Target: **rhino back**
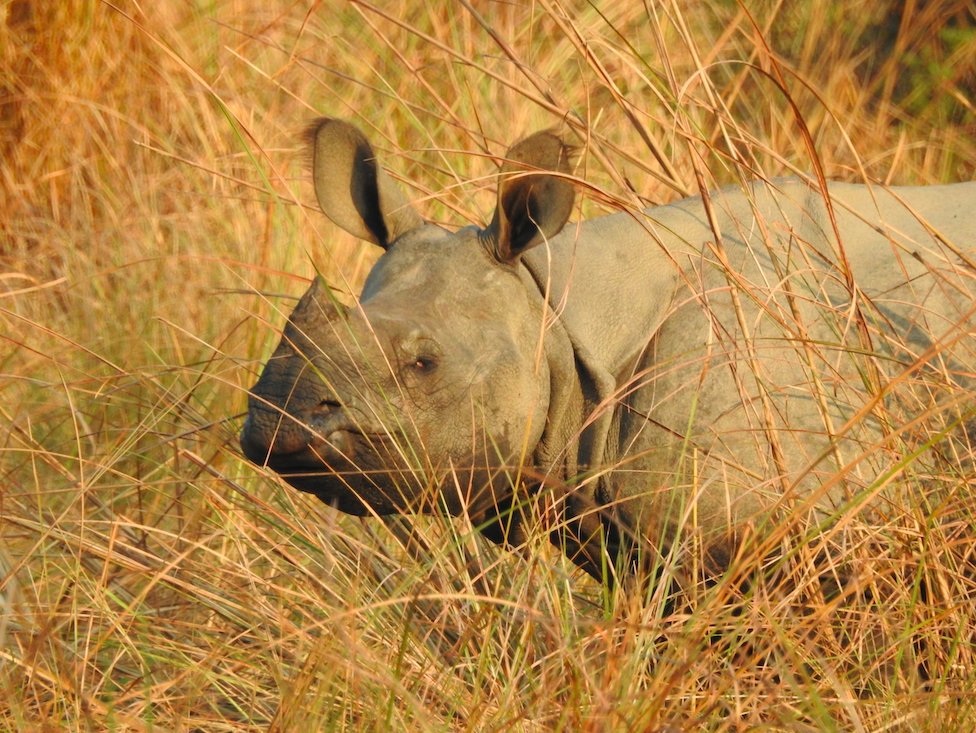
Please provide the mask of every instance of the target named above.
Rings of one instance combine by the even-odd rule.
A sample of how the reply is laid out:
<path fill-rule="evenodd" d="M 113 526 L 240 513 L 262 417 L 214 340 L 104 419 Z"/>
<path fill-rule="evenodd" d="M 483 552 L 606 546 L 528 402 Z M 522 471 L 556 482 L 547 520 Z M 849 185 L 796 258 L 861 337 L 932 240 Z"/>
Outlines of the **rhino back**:
<path fill-rule="evenodd" d="M 953 383 L 974 372 L 973 330 L 974 274 L 969 264 L 976 233 L 966 210 L 976 195 L 976 184 L 898 189 L 831 184 L 831 208 L 816 190 L 799 181 L 785 180 L 715 193 L 711 202 L 719 240 L 700 197 L 649 210 L 643 218 L 621 213 L 570 226 L 546 248 L 529 254 L 526 264 L 548 293 L 578 353 L 613 380 L 612 394 L 600 395 L 616 411 L 603 460 L 617 467 L 580 487 L 601 502 L 624 502 L 626 515 L 666 518 L 658 531 L 673 532 L 689 523 L 709 536 L 730 536 L 771 512 L 804 511 L 812 517 L 846 504 L 859 489 L 871 486 L 897 442 L 883 438 L 922 409 L 938 413 Z"/>

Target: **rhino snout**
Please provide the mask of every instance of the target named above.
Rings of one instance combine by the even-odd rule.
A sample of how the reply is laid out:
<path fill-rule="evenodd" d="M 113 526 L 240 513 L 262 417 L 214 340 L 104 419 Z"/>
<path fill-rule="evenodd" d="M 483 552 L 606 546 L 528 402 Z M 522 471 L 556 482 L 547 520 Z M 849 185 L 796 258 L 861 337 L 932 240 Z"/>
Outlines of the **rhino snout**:
<path fill-rule="evenodd" d="M 240 435 L 240 444 L 245 457 L 260 465 L 268 465 L 280 471 L 293 462 L 304 463 L 326 459 L 333 453 L 340 454 L 350 445 L 349 430 L 349 420 L 343 407 L 337 400 L 324 399 L 312 407 L 300 410 L 275 408 L 252 399 L 249 411 Z"/>

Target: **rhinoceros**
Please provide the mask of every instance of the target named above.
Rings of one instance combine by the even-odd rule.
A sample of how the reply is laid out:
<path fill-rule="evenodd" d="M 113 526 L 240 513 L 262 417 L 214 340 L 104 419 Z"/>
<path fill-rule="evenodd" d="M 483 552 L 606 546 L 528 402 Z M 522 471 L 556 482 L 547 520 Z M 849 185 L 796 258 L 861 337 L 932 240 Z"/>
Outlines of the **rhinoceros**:
<path fill-rule="evenodd" d="M 309 131 L 315 192 L 323 213 L 342 229 L 384 249 L 353 306 L 342 305 L 319 276 L 298 303 L 250 396 L 240 444 L 249 460 L 274 470 L 292 485 L 350 514 L 465 513 L 491 540 L 518 544 L 532 519 L 543 526 L 576 563 L 598 578 L 638 546 L 661 553 L 687 542 L 720 566 L 746 537 L 774 536 L 776 528 L 808 534 L 853 516 L 883 518 L 897 511 L 898 474 L 926 444 L 972 419 L 976 370 L 976 183 L 915 187 L 847 184 L 797 178 L 755 181 L 648 209 L 620 211 L 573 224 L 572 147 L 551 130 L 535 134 L 510 147 L 500 171 L 495 214 L 486 228 L 468 226 L 452 232 L 423 219 L 379 164 L 367 138 L 349 122 L 322 118 Z"/>

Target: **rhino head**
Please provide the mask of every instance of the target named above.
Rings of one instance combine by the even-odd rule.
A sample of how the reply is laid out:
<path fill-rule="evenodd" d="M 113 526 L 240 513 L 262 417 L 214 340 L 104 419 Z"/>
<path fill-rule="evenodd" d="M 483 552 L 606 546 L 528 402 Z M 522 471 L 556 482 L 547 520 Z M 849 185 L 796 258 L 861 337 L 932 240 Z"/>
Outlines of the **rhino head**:
<path fill-rule="evenodd" d="M 510 498 L 520 465 L 528 464 L 545 428 L 550 395 L 550 374 L 542 340 L 545 303 L 527 284 L 518 264 L 522 253 L 560 232 L 572 209 L 574 189 L 562 174 L 568 170 L 568 147 L 551 132 L 538 133 L 511 147 L 500 177 L 497 209 L 488 228 L 469 227 L 453 232 L 423 221 L 377 162 L 373 149 L 358 128 L 334 119 L 322 119 L 310 129 L 314 189 L 323 212 L 343 229 L 386 250 L 369 274 L 357 304 L 347 308 L 338 303 L 320 277 L 315 280 L 289 318 L 281 340 L 249 395 L 248 415 L 240 437 L 243 452 L 252 462 L 270 467 L 292 485 L 352 514 L 420 512 L 490 512 Z"/>

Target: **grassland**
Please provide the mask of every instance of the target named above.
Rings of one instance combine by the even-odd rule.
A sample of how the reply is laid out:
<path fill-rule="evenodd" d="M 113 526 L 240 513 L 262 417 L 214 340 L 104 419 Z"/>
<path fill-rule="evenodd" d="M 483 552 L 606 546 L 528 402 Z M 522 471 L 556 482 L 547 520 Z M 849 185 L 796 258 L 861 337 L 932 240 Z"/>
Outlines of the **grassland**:
<path fill-rule="evenodd" d="M 595 586 L 542 542 L 515 553 L 488 546 L 460 519 L 354 520 L 296 493 L 241 459 L 236 440 L 249 387 L 295 299 L 316 267 L 351 298 L 377 254 L 329 225 L 313 206 L 299 133 L 319 113 L 348 118 L 367 130 L 426 217 L 453 225 L 489 219 L 496 159 L 516 137 L 541 127 L 560 126 L 579 142 L 588 190 L 583 214 L 636 203 L 662 203 L 714 184 L 821 168 L 828 177 L 904 184 L 976 179 L 976 17 L 971 3 L 720 2 L 512 3 L 169 2 L 0 0 L 0 728 L 7 730 L 412 730 L 788 730 L 976 730 L 975 483 L 962 455 L 948 456 L 938 477 L 903 466 L 899 479 L 940 498 L 864 554 L 867 595 L 837 603 L 815 596 L 802 573 L 737 594 L 734 582 L 696 588 L 676 606 Z"/>

